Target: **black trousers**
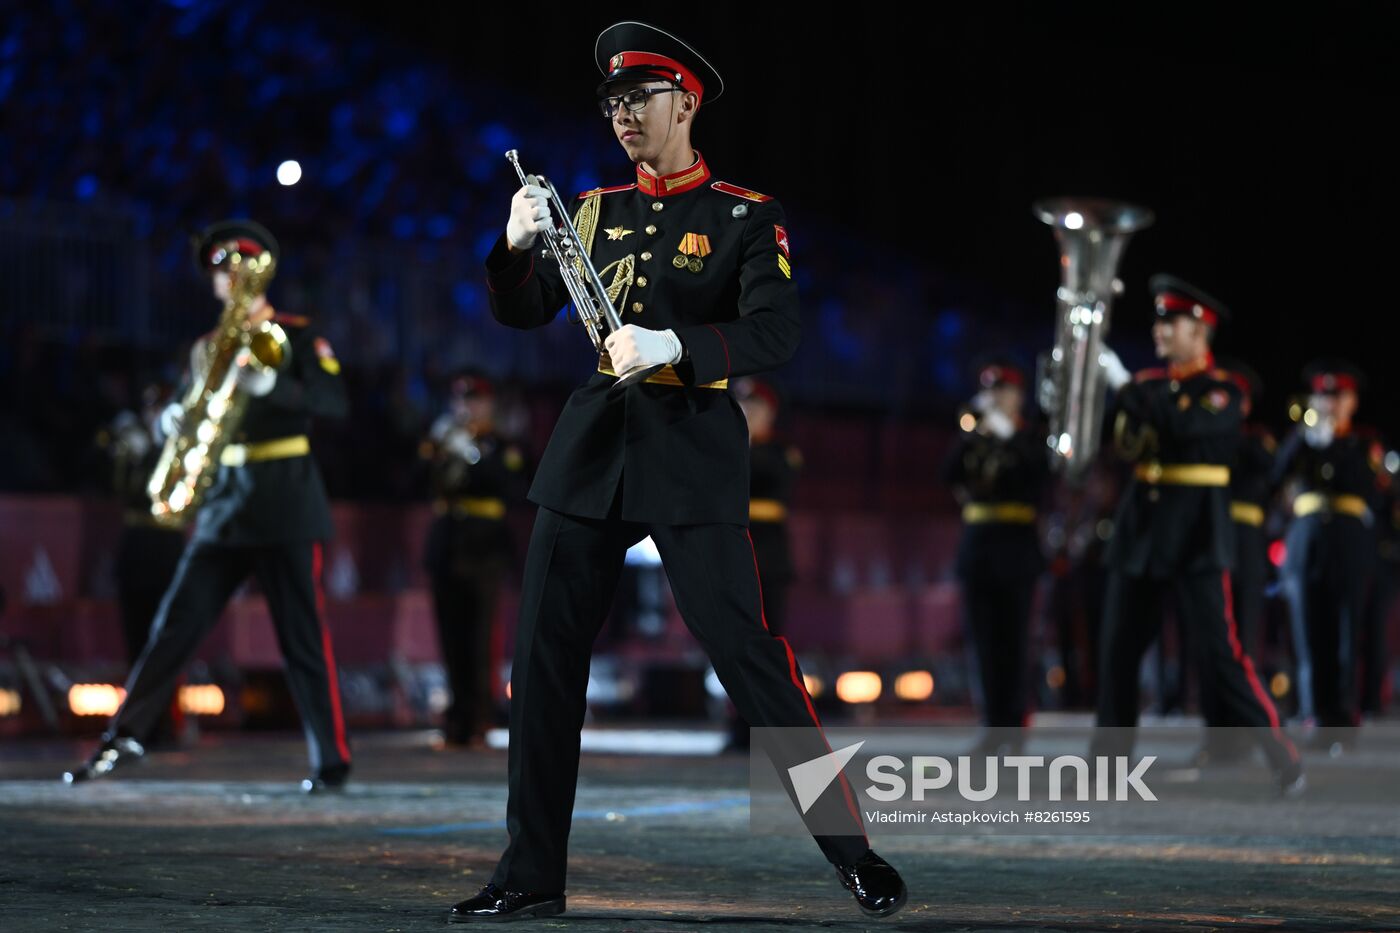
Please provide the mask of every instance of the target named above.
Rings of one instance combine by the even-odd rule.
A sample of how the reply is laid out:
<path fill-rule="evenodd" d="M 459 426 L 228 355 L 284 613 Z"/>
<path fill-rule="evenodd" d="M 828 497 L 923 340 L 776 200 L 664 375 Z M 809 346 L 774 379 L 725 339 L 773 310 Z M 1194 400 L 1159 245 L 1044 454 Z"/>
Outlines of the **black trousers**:
<path fill-rule="evenodd" d="M 1252 658 L 1256 653 L 1263 624 L 1267 578 L 1267 538 L 1262 528 L 1237 522 L 1234 526 L 1236 538 L 1236 568 L 1231 575 L 1232 609 L 1239 640 L 1246 655 Z M 1220 699 L 1214 678 L 1203 677 L 1200 681 L 1201 712 L 1207 727 L 1229 727 L 1245 725 L 1231 720 L 1231 711 Z"/>
<path fill-rule="evenodd" d="M 1224 712 L 1237 725 L 1254 728 L 1256 738 L 1275 771 L 1294 766 L 1299 753 L 1283 731 L 1277 713 L 1249 658 L 1241 646 L 1234 618 L 1229 571 L 1182 576 L 1168 581 L 1129 576 L 1119 571 L 1110 571 L 1105 596 L 1104 624 L 1100 658 L 1100 687 L 1096 720 L 1099 727 L 1131 728 L 1137 724 L 1139 704 L 1139 670 L 1143 655 L 1162 625 L 1162 602 L 1169 590 L 1175 592 L 1177 609 L 1203 681 L 1209 680 Z M 1095 754 L 1128 754 L 1121 735 L 1109 740 L 1101 735 L 1095 739 Z"/>
<path fill-rule="evenodd" d="M 742 525 L 712 524 L 674 526 L 631 523 L 617 518 L 594 520 L 565 515 L 542 507 L 538 511 L 526 560 L 512 677 L 509 760 L 508 846 L 493 875 L 493 882 L 510 890 L 546 892 L 564 891 L 568 840 L 576 787 L 591 649 L 612 600 L 627 548 L 649 534 L 659 550 L 679 611 L 709 657 L 719 679 L 744 718 L 756 727 L 801 727 L 782 745 L 792 760 L 775 762 L 791 797 L 786 767 L 829 752 L 796 660 L 785 639 L 773 637 L 765 628 L 755 557 L 747 529 Z M 863 824 L 845 776 L 832 783 L 813 808 L 828 817 L 836 811 L 849 821 L 849 834 L 816 837 L 817 843 L 832 864 L 848 864 L 868 850 Z"/>
<path fill-rule="evenodd" d="M 264 546 L 224 546 L 196 540 L 189 543 L 154 620 L 149 638 L 127 680 L 127 697 L 111 723 L 109 733 L 147 739 L 171 697 L 180 673 L 216 622 L 233 592 L 251 574 L 256 575 L 267 601 L 286 666 L 289 687 L 302 716 L 313 771 L 349 764 L 351 756 L 343 717 L 330 633 L 322 617 L 321 593 L 322 545 L 318 542 L 287 542 Z"/>
<path fill-rule="evenodd" d="M 493 625 L 504 561 L 484 555 L 467 570 L 436 572 L 432 578 L 432 594 L 442 655 L 452 700 L 444 717 L 448 741 L 465 741 L 484 734 L 493 723 L 492 678 L 492 643 Z"/>
<path fill-rule="evenodd" d="M 961 579 L 965 628 L 974 646 L 981 688 L 984 724 L 995 728 L 1024 726 L 1027 713 L 1027 659 L 1031 609 L 1037 577 L 994 579 L 969 576 Z"/>

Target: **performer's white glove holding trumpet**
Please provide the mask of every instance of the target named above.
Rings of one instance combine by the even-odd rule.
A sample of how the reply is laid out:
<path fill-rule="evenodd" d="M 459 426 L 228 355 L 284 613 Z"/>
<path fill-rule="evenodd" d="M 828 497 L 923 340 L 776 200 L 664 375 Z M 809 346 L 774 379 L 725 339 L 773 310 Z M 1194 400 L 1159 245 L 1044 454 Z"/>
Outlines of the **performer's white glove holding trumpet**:
<path fill-rule="evenodd" d="M 547 229 L 555 229 L 549 205 L 549 194 L 547 189 L 534 184 L 527 184 L 519 189 L 512 198 L 510 216 L 506 230 L 507 240 L 511 247 L 522 252 L 531 248 L 539 234 Z"/>
<path fill-rule="evenodd" d="M 672 364 L 681 359 L 682 345 L 673 330 L 652 330 L 628 324 L 609 335 L 604 342 L 615 372 L 623 373 L 640 366 Z"/>

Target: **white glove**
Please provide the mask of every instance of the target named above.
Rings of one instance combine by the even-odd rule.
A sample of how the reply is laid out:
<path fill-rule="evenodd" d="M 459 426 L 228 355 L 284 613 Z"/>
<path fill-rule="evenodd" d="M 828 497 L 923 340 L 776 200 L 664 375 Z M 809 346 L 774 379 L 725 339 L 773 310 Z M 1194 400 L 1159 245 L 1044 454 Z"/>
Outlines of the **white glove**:
<path fill-rule="evenodd" d="M 530 249 L 541 232 L 554 227 L 548 200 L 548 191 L 540 186 L 527 184 L 516 192 L 511 201 L 511 212 L 506 229 L 507 241 L 516 249 L 522 251 Z"/>
<path fill-rule="evenodd" d="M 1122 362 L 1116 353 L 1111 348 L 1103 347 L 1099 353 L 1099 363 L 1103 367 L 1105 379 L 1110 388 L 1117 390 L 1132 381 L 1132 375 Z"/>
<path fill-rule="evenodd" d="M 273 389 L 277 380 L 277 371 L 270 368 L 254 368 L 250 363 L 252 356 L 251 351 L 244 349 L 239 352 L 235 359 L 237 370 L 236 378 L 239 389 L 255 397 L 267 396 Z"/>
<path fill-rule="evenodd" d="M 160 413 L 158 423 L 161 434 L 165 437 L 172 436 L 180 431 L 184 418 L 185 411 L 183 405 L 178 402 L 171 402 Z"/>
<path fill-rule="evenodd" d="M 605 344 L 615 372 L 620 374 L 638 367 L 674 363 L 680 359 L 682 346 L 678 338 L 671 329 L 657 331 L 629 324 L 606 337 Z"/>
<path fill-rule="evenodd" d="M 1319 450 L 1324 449 L 1332 443 L 1335 435 L 1335 424 L 1332 418 L 1326 417 L 1319 417 L 1313 425 L 1305 425 L 1302 429 L 1303 440 L 1308 446 Z"/>
<path fill-rule="evenodd" d="M 993 397 L 991 391 L 985 389 L 978 392 L 972 399 L 969 404 L 971 410 L 981 415 L 993 409 Z"/>
<path fill-rule="evenodd" d="M 999 409 L 992 408 L 982 413 L 979 424 L 984 425 L 988 433 L 997 438 L 1004 440 L 1010 438 L 1015 432 L 1015 425 L 1012 418 Z"/>

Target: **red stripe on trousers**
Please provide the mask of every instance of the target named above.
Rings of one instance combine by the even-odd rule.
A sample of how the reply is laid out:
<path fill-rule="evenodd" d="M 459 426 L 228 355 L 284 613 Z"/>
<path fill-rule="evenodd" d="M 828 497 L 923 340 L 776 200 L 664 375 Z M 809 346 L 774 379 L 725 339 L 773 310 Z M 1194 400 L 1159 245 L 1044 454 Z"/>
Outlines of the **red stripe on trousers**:
<path fill-rule="evenodd" d="M 825 736 L 809 693 L 802 678 L 798 673 L 795 655 L 787 639 L 779 636 L 775 639 L 782 644 L 788 660 L 790 680 L 803 698 L 808 712 L 829 754 L 833 752 Z M 847 779 L 843 771 L 838 776 L 849 811 L 862 831 L 862 837 L 868 840 Z M 760 618 L 766 632 L 768 628 L 763 607 L 761 578 L 754 546 L 749 531 L 744 529 L 754 560 L 755 574 L 758 585 L 760 604 Z"/>
<path fill-rule="evenodd" d="M 323 657 L 326 665 L 329 688 L 336 745 L 343 762 L 349 763 L 351 759 L 347 741 L 338 683 L 338 674 L 334 658 L 329 630 L 325 618 L 325 603 L 323 585 L 323 551 L 321 542 L 313 542 L 313 581 L 318 619 L 321 635 Z"/>
<path fill-rule="evenodd" d="M 1231 577 L 1228 570 L 1223 570 L 1221 579 L 1228 641 L 1235 661 L 1241 665 L 1252 691 L 1268 716 L 1271 731 L 1286 749 L 1293 761 L 1299 760 L 1297 750 L 1281 729 L 1279 719 L 1274 705 L 1259 680 L 1251 659 L 1244 651 L 1238 637 L 1237 625 L 1233 610 L 1232 587 Z"/>

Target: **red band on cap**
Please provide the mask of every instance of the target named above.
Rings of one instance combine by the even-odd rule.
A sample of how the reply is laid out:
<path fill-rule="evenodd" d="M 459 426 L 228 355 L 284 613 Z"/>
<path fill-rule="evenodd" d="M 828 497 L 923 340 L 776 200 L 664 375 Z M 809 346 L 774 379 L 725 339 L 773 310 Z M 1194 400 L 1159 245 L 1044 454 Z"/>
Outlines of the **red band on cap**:
<path fill-rule="evenodd" d="M 1013 368 L 997 366 L 989 366 L 982 369 L 979 375 L 979 381 L 983 386 L 990 387 L 1002 383 L 1020 386 L 1024 386 L 1024 375 L 1018 370 Z"/>
<path fill-rule="evenodd" d="M 1213 326 L 1218 322 L 1218 314 L 1214 310 L 1187 297 L 1174 293 L 1161 293 L 1156 298 L 1156 305 L 1159 310 L 1174 314 L 1182 314 L 1190 316 L 1202 321 L 1207 324 Z"/>
<path fill-rule="evenodd" d="M 1345 391 L 1358 391 L 1358 384 L 1354 377 L 1345 373 L 1319 373 L 1313 377 L 1311 385 L 1312 391 L 1319 393 L 1331 393 Z"/>
<path fill-rule="evenodd" d="M 262 245 L 252 240 L 244 238 L 234 240 L 238 253 L 249 256 L 256 256 L 265 251 Z M 214 261 L 214 256 L 219 252 L 224 249 L 228 241 L 222 241 L 217 243 L 211 248 L 206 260 L 211 265 Z"/>
<path fill-rule="evenodd" d="M 674 81 L 679 74 L 682 87 L 688 91 L 693 91 L 703 99 L 704 86 L 695 74 L 676 60 L 654 53 L 627 51 L 613 56 L 609 64 L 609 78 L 613 77 L 624 68 L 644 67 L 657 73 L 658 78 Z"/>

